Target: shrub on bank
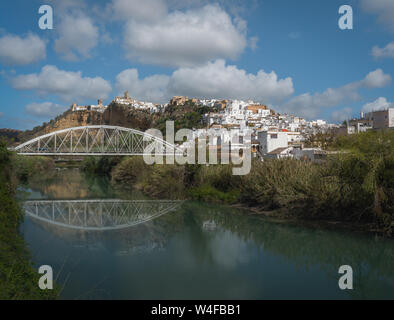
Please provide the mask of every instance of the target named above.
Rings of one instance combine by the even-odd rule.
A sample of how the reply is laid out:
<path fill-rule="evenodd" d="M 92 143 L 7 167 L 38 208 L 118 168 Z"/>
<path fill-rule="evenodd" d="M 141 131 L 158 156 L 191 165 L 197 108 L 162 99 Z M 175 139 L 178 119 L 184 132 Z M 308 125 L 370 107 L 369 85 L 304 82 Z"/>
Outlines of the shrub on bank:
<path fill-rule="evenodd" d="M 35 175 L 39 175 L 40 173 L 52 171 L 55 167 L 55 164 L 52 158 L 48 157 L 34 156 L 25 156 L 13 155 L 13 167 L 15 171 L 17 178 L 23 182 L 26 182 L 30 178 Z"/>
<path fill-rule="evenodd" d="M 367 223 L 373 223 L 388 234 L 392 233 L 394 212 L 394 130 L 385 132 L 369 132 L 340 138 L 334 142 L 336 148 L 347 152 L 331 156 L 325 163 L 318 164 L 290 159 L 261 161 L 253 160 L 250 174 L 246 176 L 233 176 L 231 165 L 214 165 L 210 166 L 196 165 L 157 165 L 149 166 L 144 163 L 142 158 L 132 158 L 123 160 L 113 171 L 113 181 L 134 185 L 151 196 L 173 198 L 189 198 L 198 200 L 228 203 L 238 203 L 266 210 L 282 209 L 289 216 L 305 219 L 318 219 Z"/>
<path fill-rule="evenodd" d="M 275 160 L 262 162 L 260 161 L 254 161 L 252 165 L 252 169 L 249 175 L 242 177 L 241 190 L 241 202 L 249 204 L 253 206 L 258 206 L 266 210 L 272 210 L 284 207 L 291 209 L 295 209 L 301 203 L 307 201 L 310 197 L 311 189 L 317 169 L 313 164 L 294 160 Z"/>
<path fill-rule="evenodd" d="M 37 160 L 28 160 L 25 162 L 19 158 L 16 162 L 14 157 L 7 149 L 5 143 L 0 143 L 0 300 L 7 299 L 53 299 L 57 297 L 57 290 L 41 290 L 38 286 L 39 274 L 33 267 L 30 261 L 30 256 L 27 250 L 23 239 L 18 231 L 19 225 L 23 219 L 23 214 L 15 198 L 16 182 L 15 175 L 17 172 L 15 165 L 23 174 L 27 168 L 39 169 Z"/>
<path fill-rule="evenodd" d="M 89 174 L 106 175 L 110 175 L 113 168 L 117 166 L 122 160 L 122 157 L 115 157 L 113 156 L 109 157 L 105 157 L 89 156 L 84 159 L 81 167 L 83 171 Z"/>
<path fill-rule="evenodd" d="M 153 197 L 157 197 L 173 199 L 181 199 L 185 198 L 186 193 L 186 189 L 184 181 L 185 177 L 185 167 L 183 166 L 177 165 L 155 165 L 151 167 L 150 174 L 144 178 L 140 185 L 140 189 L 148 195 Z"/>
<path fill-rule="evenodd" d="M 237 190 L 233 190 L 226 192 L 221 191 L 210 185 L 206 184 L 193 188 L 188 191 L 188 194 L 192 200 L 204 201 L 216 203 L 234 204 L 238 203 L 240 196 L 240 192 Z"/>
<path fill-rule="evenodd" d="M 151 167 L 147 165 L 144 161 L 142 157 L 127 157 L 122 161 L 113 169 L 112 174 L 112 180 L 117 183 L 120 183 L 124 185 L 132 185 L 138 183 L 142 183 L 147 177 L 151 171 Z"/>

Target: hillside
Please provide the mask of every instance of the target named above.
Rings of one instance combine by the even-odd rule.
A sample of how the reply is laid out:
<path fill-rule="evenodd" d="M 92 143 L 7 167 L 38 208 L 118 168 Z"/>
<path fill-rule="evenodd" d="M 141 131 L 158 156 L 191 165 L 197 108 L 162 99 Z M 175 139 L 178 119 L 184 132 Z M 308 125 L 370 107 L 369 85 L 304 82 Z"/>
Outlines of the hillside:
<path fill-rule="evenodd" d="M 146 110 L 140 110 L 132 108 L 128 106 L 112 103 L 108 107 L 104 113 L 93 111 L 74 111 L 68 110 L 49 122 L 36 127 L 31 130 L 20 132 L 14 136 L 16 142 L 23 142 L 35 137 L 67 128 L 90 125 L 111 125 L 137 129 L 143 131 L 152 128 L 156 128 L 162 131 L 164 135 L 165 129 L 165 122 L 169 120 L 175 121 L 175 126 L 176 130 L 182 128 L 200 128 L 204 127 L 203 119 L 203 115 L 211 110 L 207 107 L 201 107 L 187 101 L 184 105 L 177 106 L 169 105 L 164 112 L 152 113 Z"/>
<path fill-rule="evenodd" d="M 5 140 L 10 143 L 15 142 L 19 142 L 19 138 L 22 131 L 18 130 L 10 129 L 0 129 L 0 138 Z"/>

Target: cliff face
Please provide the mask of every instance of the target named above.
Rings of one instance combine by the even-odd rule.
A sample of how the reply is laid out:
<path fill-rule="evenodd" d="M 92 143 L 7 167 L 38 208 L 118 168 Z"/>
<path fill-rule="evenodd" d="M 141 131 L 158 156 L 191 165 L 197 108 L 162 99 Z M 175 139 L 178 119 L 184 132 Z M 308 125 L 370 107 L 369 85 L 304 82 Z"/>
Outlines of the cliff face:
<path fill-rule="evenodd" d="M 133 128 L 143 130 L 149 129 L 152 122 L 150 113 L 148 112 L 132 110 L 128 107 L 115 104 L 111 104 L 103 114 L 95 111 L 77 111 L 73 112 L 69 111 L 58 117 L 38 131 L 38 135 L 46 134 L 51 132 L 73 127 L 92 125 L 109 125 Z"/>
<path fill-rule="evenodd" d="M 159 115 L 151 115 L 149 111 L 137 110 L 131 109 L 130 107 L 116 104 L 111 104 L 106 110 L 103 115 L 103 124 L 131 128 L 138 129 L 144 131 L 151 128 L 153 118 L 157 118 Z"/>
<path fill-rule="evenodd" d="M 67 113 L 60 117 L 52 123 L 45 125 L 43 129 L 38 132 L 39 135 L 45 134 L 64 129 L 74 127 L 82 126 L 103 124 L 103 114 L 98 112 L 90 111 L 77 111 L 75 112 L 71 112 Z"/>
<path fill-rule="evenodd" d="M 118 105 L 113 103 L 108 107 L 104 113 L 93 111 L 77 111 L 73 112 L 69 110 L 53 119 L 48 123 L 44 123 L 40 126 L 38 126 L 31 130 L 20 132 L 17 136 L 14 143 L 27 141 L 35 137 L 68 128 L 91 125 L 108 125 L 119 126 L 137 129 L 144 131 L 151 127 L 153 117 L 161 117 L 157 115 L 153 116 L 147 111 L 134 110 L 126 106 Z"/>

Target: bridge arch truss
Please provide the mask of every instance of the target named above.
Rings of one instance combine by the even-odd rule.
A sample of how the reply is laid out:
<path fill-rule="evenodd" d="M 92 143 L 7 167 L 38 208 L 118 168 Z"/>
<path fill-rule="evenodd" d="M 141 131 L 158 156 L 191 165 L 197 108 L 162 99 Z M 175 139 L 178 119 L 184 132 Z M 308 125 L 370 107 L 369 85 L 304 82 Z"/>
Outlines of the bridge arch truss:
<path fill-rule="evenodd" d="M 142 155 L 155 153 L 155 155 L 166 155 L 183 154 L 183 151 L 176 146 L 166 141 L 159 137 L 130 128 L 126 128 L 115 126 L 98 125 L 94 126 L 75 127 L 57 131 L 37 137 L 20 145 L 13 149 L 19 154 L 26 155 L 44 155 L 51 156 L 74 155 L 78 156 L 95 155 L 101 156 L 106 155 L 113 155 L 117 156 L 128 155 Z"/>
<path fill-rule="evenodd" d="M 27 215 L 35 219 L 49 223 L 49 224 L 71 229 L 96 231 L 115 230 L 127 228 L 148 222 L 165 214 L 179 209 L 183 202 L 175 200 L 129 200 L 107 199 L 105 200 L 36 200 L 24 201 L 23 206 L 24 210 Z"/>

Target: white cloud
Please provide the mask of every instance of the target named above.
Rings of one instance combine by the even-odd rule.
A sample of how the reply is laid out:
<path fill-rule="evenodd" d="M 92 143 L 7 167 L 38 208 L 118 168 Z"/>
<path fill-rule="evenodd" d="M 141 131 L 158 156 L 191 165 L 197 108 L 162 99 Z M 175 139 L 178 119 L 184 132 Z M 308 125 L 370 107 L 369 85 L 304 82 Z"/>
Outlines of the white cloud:
<path fill-rule="evenodd" d="M 208 61 L 220 58 L 236 59 L 241 54 L 248 44 L 246 36 L 246 23 L 241 19 L 234 19 L 217 5 L 207 5 L 202 8 L 183 11 L 174 11 L 153 22 L 143 22 L 133 19 L 129 20 L 125 27 L 124 45 L 128 59 L 135 59 L 143 63 L 149 63 L 170 66 L 192 66 L 202 64 Z"/>
<path fill-rule="evenodd" d="M 99 37 L 98 29 L 90 18 L 80 13 L 72 15 L 67 14 L 61 18 L 57 30 L 59 36 L 55 41 L 55 51 L 61 55 L 64 59 L 74 61 L 80 58 L 89 58 L 91 50 L 97 46 Z"/>
<path fill-rule="evenodd" d="M 53 6 L 54 6 L 54 11 L 58 13 L 56 14 L 63 15 L 73 13 L 81 12 L 81 10 L 86 10 L 87 6 L 85 0 L 69 0 L 65 1 L 53 0 L 48 0 L 49 4 Z"/>
<path fill-rule="evenodd" d="M 378 21 L 382 24 L 386 26 L 388 30 L 394 32 L 394 1 L 390 0 L 361 0 L 361 5 L 364 10 L 369 13 L 378 15 Z"/>
<path fill-rule="evenodd" d="M 58 115 L 64 112 L 64 111 L 68 108 L 51 102 L 44 102 L 42 103 L 31 103 L 26 106 L 25 109 L 26 112 L 32 115 L 40 117 L 53 117 Z"/>
<path fill-rule="evenodd" d="M 207 98 L 252 99 L 269 103 L 279 102 L 288 97 L 294 92 L 292 78 L 279 79 L 275 72 L 266 73 L 262 69 L 255 74 L 249 73 L 232 65 L 226 65 L 224 60 L 218 60 L 204 65 L 190 68 L 181 68 L 173 72 L 172 76 L 158 75 L 152 76 L 141 79 L 138 78 L 138 72 L 134 69 L 129 69 L 124 71 L 118 75 L 116 86 L 120 91 L 129 90 L 132 95 L 139 99 L 146 100 L 152 100 L 152 97 L 156 97 L 157 102 L 164 102 L 174 95 L 186 95 L 190 97 Z"/>
<path fill-rule="evenodd" d="M 364 80 L 360 82 L 360 85 L 367 88 L 381 88 L 386 86 L 390 84 L 392 80 L 391 76 L 388 74 L 384 74 L 383 70 L 382 69 L 378 69 L 376 70 L 371 72 L 366 76 Z"/>
<path fill-rule="evenodd" d="M 335 123 L 339 123 L 349 119 L 351 118 L 353 111 L 351 108 L 344 108 L 344 109 L 333 111 L 331 114 L 331 120 L 335 122 Z"/>
<path fill-rule="evenodd" d="M 137 0 L 113 0 L 110 5 L 113 12 L 114 18 L 123 19 L 132 19 L 141 22 L 153 22 L 163 17 L 167 14 L 167 6 L 164 0 L 143 0 L 145 1 Z"/>
<path fill-rule="evenodd" d="M 226 65 L 224 60 L 216 60 L 218 61 L 208 63 L 201 67 L 187 68 L 180 68 L 173 73 L 169 88 L 170 92 L 177 94 L 184 92 L 191 96 L 198 97 L 240 99 L 249 99 L 262 100 L 268 103 L 272 103 L 280 101 L 294 93 L 292 78 L 289 77 L 284 79 L 278 79 L 277 74 L 273 71 L 269 73 L 260 70 L 255 74 L 247 73 L 244 69 L 239 69 L 233 65 Z"/>
<path fill-rule="evenodd" d="M 39 61 L 46 58 L 46 45 L 45 41 L 38 36 L 33 34 L 28 34 L 25 38 L 21 37 L 12 35 L 6 35 L 0 38 L 0 62 L 6 65 L 25 65 Z"/>
<path fill-rule="evenodd" d="M 377 46 L 374 46 L 372 50 L 372 55 L 376 58 L 394 58 L 394 42 L 390 42 L 390 43 L 385 46 L 386 47 L 381 48 Z"/>
<path fill-rule="evenodd" d="M 394 107 L 394 103 L 389 103 L 385 97 L 379 97 L 378 99 L 372 102 L 368 103 L 363 106 L 362 111 L 367 112 L 382 110 L 392 107 Z"/>
<path fill-rule="evenodd" d="M 301 115 L 308 118 L 313 118 L 317 116 L 324 107 L 334 107 L 346 102 L 358 100 L 360 98 L 358 90 L 362 88 L 368 88 L 368 89 L 385 87 L 391 83 L 391 76 L 384 73 L 380 68 L 367 74 L 365 78 L 360 81 L 350 83 L 338 88 L 329 88 L 322 93 L 313 93 L 315 94 L 305 93 L 291 99 L 280 107 L 282 111 Z"/>
<path fill-rule="evenodd" d="M 293 98 L 280 107 L 279 110 L 290 113 L 300 115 L 307 118 L 313 118 L 317 116 L 320 112 L 322 108 L 328 107 L 332 107 L 338 105 L 343 102 L 348 101 L 353 101 L 358 100 L 359 96 L 353 84 L 352 84 L 337 88 L 329 88 L 322 93 L 313 93 L 315 94 L 305 93 L 300 95 Z"/>
<path fill-rule="evenodd" d="M 88 77 L 82 77 L 82 72 L 73 72 L 60 70 L 55 66 L 47 65 L 44 66 L 39 74 L 33 73 L 34 74 L 21 75 L 14 78 L 10 81 L 13 87 L 18 90 L 33 90 L 41 96 L 52 94 L 58 95 L 62 100 L 69 102 L 85 99 L 96 99 L 101 98 L 106 99 L 112 90 L 109 82 L 99 77 L 92 78 Z"/>
<path fill-rule="evenodd" d="M 163 102 L 168 101 L 169 95 L 168 97 L 167 89 L 170 78 L 169 76 L 161 75 L 154 75 L 143 79 L 139 79 L 139 75 L 137 69 L 127 69 L 118 74 L 116 80 L 117 80 L 116 85 L 117 89 L 123 92 L 124 91 L 128 90 L 136 99 L 143 100 L 159 102 Z"/>

